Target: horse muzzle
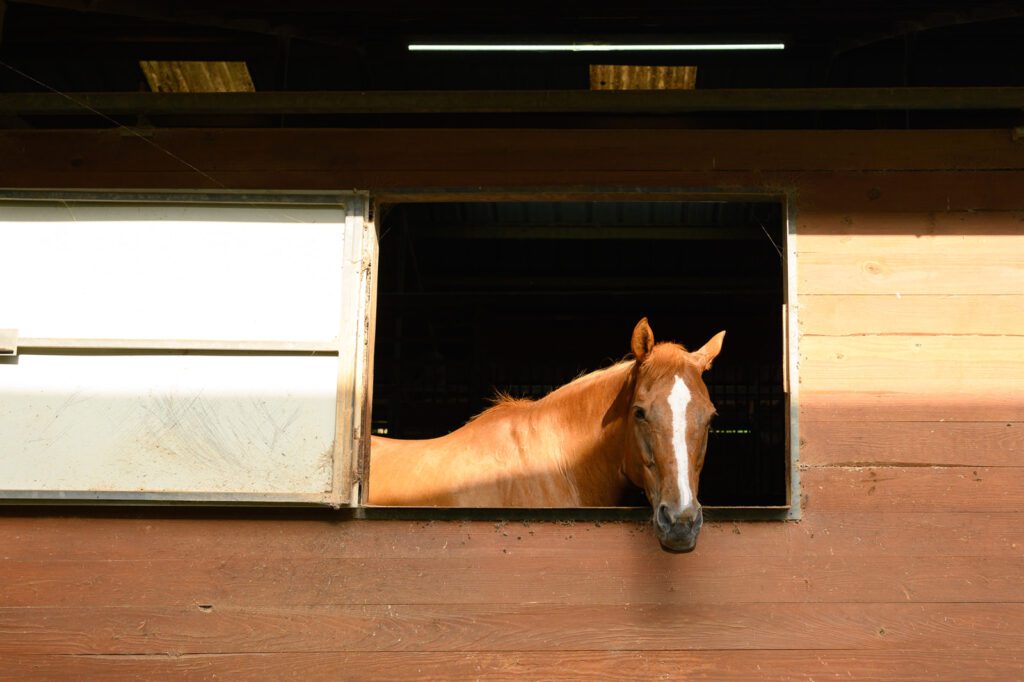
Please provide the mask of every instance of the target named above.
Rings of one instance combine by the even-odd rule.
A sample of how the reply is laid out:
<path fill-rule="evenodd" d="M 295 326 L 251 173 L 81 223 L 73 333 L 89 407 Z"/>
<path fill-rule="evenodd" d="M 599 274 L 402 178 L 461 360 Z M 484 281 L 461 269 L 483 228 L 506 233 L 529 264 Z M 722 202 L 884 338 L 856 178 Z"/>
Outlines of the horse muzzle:
<path fill-rule="evenodd" d="M 695 549 L 698 536 L 703 524 L 702 508 L 698 505 L 684 510 L 673 510 L 664 504 L 660 504 L 657 508 L 654 515 L 654 523 L 656 535 L 663 549 L 670 552 L 683 553 L 691 552 Z"/>

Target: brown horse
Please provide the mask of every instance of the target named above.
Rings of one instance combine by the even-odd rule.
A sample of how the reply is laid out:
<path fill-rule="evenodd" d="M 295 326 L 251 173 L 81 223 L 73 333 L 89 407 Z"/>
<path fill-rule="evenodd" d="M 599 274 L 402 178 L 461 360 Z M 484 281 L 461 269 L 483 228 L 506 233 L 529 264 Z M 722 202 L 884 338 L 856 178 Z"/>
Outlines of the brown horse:
<path fill-rule="evenodd" d="M 449 435 L 427 440 L 398 440 L 374 437 L 371 443 L 369 504 L 382 505 L 474 507 L 567 507 L 615 505 L 630 485 L 642 488 L 653 506 L 656 535 L 665 549 L 684 552 L 693 550 L 702 522 L 702 509 L 697 499 L 698 481 L 705 454 L 710 421 L 716 413 L 701 375 L 720 352 L 725 332 L 719 333 L 694 353 L 675 343 L 656 343 L 646 317 L 635 326 L 631 342 L 634 358 L 579 378 L 536 401 L 504 399 Z"/>

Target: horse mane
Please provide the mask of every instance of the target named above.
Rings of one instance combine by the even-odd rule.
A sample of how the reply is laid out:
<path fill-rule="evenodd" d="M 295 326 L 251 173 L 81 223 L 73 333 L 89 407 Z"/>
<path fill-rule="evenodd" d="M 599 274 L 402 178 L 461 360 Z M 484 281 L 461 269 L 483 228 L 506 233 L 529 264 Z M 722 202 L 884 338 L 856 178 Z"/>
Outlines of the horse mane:
<path fill-rule="evenodd" d="M 575 388 L 581 388 L 583 384 L 598 376 L 621 367 L 625 364 L 636 362 L 631 352 L 620 360 L 602 368 L 588 372 L 584 370 L 569 382 L 555 388 L 540 398 L 517 397 L 502 389 L 496 388 L 493 395 L 489 401 L 491 405 L 470 418 L 467 423 L 475 421 L 487 415 L 491 415 L 507 410 L 523 408 L 535 405 L 560 392 Z M 674 363 L 651 363 L 655 349 L 671 349 L 682 352 L 689 352 L 682 344 L 665 340 L 656 344 L 642 365 L 645 371 L 650 371 L 657 374 L 664 372 L 674 371 L 675 367 Z"/>

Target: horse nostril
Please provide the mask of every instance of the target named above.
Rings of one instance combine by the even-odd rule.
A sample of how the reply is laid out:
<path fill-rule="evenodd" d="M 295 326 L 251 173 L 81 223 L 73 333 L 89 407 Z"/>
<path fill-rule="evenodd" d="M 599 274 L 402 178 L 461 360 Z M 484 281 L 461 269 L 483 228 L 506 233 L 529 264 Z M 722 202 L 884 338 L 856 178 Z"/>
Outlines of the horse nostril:
<path fill-rule="evenodd" d="M 673 526 L 673 521 L 669 512 L 668 506 L 664 504 L 660 504 L 657 511 L 656 518 L 657 523 L 660 529 L 667 531 Z"/>

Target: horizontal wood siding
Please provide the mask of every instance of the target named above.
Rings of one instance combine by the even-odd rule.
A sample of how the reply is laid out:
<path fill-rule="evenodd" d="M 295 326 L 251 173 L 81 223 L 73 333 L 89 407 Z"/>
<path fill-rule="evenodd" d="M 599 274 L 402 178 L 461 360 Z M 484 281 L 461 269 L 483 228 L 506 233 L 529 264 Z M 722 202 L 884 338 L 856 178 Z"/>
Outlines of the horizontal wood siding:
<path fill-rule="evenodd" d="M 841 679 L 1024 679 L 1024 199 L 1024 156 L 1007 131 L 806 131 L 156 130 L 151 140 L 205 171 L 205 177 L 142 141 L 116 131 L 0 132 L 0 185 L 22 187 L 370 189 L 382 196 L 446 197 L 453 188 L 544 188 L 551 198 L 594 187 L 770 193 L 789 196 L 795 223 L 798 397 L 802 519 L 798 522 L 708 522 L 692 555 L 666 555 L 644 523 L 343 521 L 330 512 L 0 509 L 0 677 L 135 679 L 242 677 L 246 679 L 436 679 L 557 678 L 742 680 Z"/>

